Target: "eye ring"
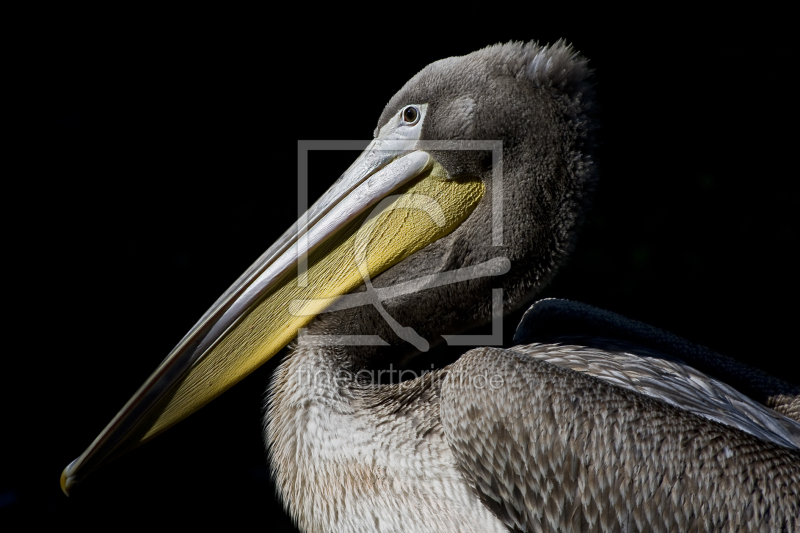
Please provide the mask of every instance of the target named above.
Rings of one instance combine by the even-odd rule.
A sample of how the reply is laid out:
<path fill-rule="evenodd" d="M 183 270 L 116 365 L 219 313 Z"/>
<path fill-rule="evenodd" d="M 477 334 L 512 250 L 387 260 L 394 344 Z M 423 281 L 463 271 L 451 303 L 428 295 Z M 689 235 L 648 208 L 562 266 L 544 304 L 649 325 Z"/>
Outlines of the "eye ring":
<path fill-rule="evenodd" d="M 419 120 L 421 114 L 419 110 L 416 106 L 411 105 L 404 108 L 401 114 L 403 121 L 406 125 L 412 125 L 416 124 Z"/>

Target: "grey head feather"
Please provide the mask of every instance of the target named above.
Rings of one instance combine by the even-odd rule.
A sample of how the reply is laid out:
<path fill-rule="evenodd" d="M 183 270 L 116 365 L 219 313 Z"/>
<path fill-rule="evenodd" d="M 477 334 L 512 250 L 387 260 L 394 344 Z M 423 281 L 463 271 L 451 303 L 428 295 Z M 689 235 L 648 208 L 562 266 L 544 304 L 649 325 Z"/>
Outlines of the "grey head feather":
<path fill-rule="evenodd" d="M 536 42 L 527 43 L 515 42 L 493 45 L 465 56 L 445 58 L 430 64 L 409 80 L 387 104 L 378 122 L 375 135 L 383 124 L 403 106 L 417 98 L 438 93 L 444 96 L 451 93 L 463 92 L 465 88 L 477 89 L 492 79 L 503 77 L 528 80 L 538 87 L 553 87 L 570 96 L 582 93 L 587 94 L 592 92 L 591 78 L 592 72 L 588 65 L 588 60 L 575 51 L 571 45 L 562 39 L 551 45 L 540 45 Z"/>
<path fill-rule="evenodd" d="M 448 58 L 431 64 L 420 71 L 391 98 L 378 121 L 379 128 L 407 104 L 428 104 L 422 132 L 422 140 L 502 140 L 502 164 L 503 186 L 495 189 L 491 154 L 484 151 L 430 151 L 431 155 L 443 166 L 452 179 L 481 179 L 486 186 L 486 195 L 468 219 L 452 232 L 371 280 L 376 288 L 398 284 L 431 274 L 473 266 L 498 257 L 509 258 L 515 267 L 502 278 L 487 278 L 431 289 L 386 301 L 385 310 L 400 323 L 410 325 L 431 343 L 441 342 L 442 335 L 455 334 L 488 321 L 492 310 L 491 288 L 501 287 L 504 292 L 504 309 L 508 312 L 527 304 L 550 279 L 573 246 L 575 235 L 594 188 L 596 172 L 592 154 L 595 107 L 591 73 L 586 60 L 562 40 L 552 45 L 512 43 L 494 45 L 465 56 Z M 367 306 L 320 316 L 308 327 L 311 334 L 377 334 L 411 358 L 416 352 L 385 326 L 375 310 Z M 401 356 L 391 350 L 359 347 L 340 353 L 342 362 L 352 361 L 352 368 L 397 362 Z M 503 246 L 492 246 L 492 195 L 503 195 Z"/>

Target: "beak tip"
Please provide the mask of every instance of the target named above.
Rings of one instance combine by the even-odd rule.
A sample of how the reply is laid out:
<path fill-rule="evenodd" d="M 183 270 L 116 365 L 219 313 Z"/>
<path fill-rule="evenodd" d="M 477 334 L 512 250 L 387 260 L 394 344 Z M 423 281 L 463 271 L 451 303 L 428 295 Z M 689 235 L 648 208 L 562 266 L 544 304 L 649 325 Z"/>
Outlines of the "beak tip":
<path fill-rule="evenodd" d="M 66 469 L 62 472 L 61 476 L 60 481 L 61 488 L 65 495 L 69 497 L 69 482 L 66 473 Z"/>
<path fill-rule="evenodd" d="M 62 471 L 60 479 L 60 485 L 62 490 L 67 497 L 69 497 L 69 492 L 75 484 L 75 476 L 70 473 L 75 462 L 74 460 Z"/>

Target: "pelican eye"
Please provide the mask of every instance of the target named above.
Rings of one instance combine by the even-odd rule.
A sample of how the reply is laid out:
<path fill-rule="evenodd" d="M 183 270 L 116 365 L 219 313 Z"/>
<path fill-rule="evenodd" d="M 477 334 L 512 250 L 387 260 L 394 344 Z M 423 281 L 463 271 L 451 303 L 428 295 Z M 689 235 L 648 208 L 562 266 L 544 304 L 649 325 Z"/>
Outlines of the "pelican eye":
<path fill-rule="evenodd" d="M 419 111 L 416 107 L 412 106 L 408 106 L 402 111 L 402 115 L 404 122 L 410 125 L 415 124 L 419 119 L 420 115 Z"/>

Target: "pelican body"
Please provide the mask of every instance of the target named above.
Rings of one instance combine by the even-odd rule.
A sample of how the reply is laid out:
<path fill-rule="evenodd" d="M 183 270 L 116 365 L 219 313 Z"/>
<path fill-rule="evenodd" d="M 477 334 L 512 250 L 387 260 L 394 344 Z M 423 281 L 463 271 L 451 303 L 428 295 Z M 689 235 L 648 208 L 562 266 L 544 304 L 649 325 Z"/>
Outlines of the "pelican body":
<path fill-rule="evenodd" d="M 593 91 L 588 62 L 562 41 L 550 46 L 510 43 L 435 62 L 418 73 L 389 101 L 380 117 L 372 143 L 331 189 L 216 302 L 83 454 L 66 468 L 61 480 L 65 491 L 111 458 L 155 436 L 210 401 L 294 340 L 290 352 L 272 377 L 264 420 L 264 434 L 279 495 L 302 532 L 702 531 L 798 531 L 800 519 L 800 389 L 658 329 L 577 302 L 542 300 L 529 307 L 512 343 L 504 346 L 494 327 L 504 314 L 530 305 L 570 251 L 595 185 Z M 465 347 L 443 367 L 427 368 L 427 357 L 444 347 Z M 473 329 L 491 323 L 491 336 Z"/>

